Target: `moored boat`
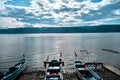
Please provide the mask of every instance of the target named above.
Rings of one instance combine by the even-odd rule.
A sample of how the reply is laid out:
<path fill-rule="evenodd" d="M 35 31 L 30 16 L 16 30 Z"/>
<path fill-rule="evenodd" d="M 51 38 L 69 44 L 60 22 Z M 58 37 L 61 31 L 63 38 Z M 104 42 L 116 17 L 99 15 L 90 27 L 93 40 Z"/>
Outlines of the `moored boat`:
<path fill-rule="evenodd" d="M 63 63 L 63 62 L 53 59 L 52 61 L 48 62 L 44 62 L 45 65 L 48 64 L 46 67 L 45 76 L 44 80 L 63 80 L 62 67 L 61 63 L 62 65 Z"/>
<path fill-rule="evenodd" d="M 77 75 L 81 80 L 103 80 L 99 75 L 90 68 L 88 67 L 86 67 L 85 63 L 84 63 L 79 60 L 75 60 L 75 67 Z"/>
<path fill-rule="evenodd" d="M 1 80 L 13 80 L 18 76 L 19 76 L 22 71 L 23 73 L 23 71 L 26 67 L 26 59 L 22 59 L 12 67 L 9 68 L 9 70 L 5 71 L 2 75 L 0 79 Z"/>

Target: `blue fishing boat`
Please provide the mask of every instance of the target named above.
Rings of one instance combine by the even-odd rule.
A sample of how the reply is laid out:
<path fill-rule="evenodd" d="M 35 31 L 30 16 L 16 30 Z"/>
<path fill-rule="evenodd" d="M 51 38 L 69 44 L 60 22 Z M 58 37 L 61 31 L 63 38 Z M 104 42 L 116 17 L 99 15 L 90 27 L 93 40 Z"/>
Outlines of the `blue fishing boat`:
<path fill-rule="evenodd" d="M 18 76 L 19 76 L 22 71 L 23 73 L 23 71 L 26 67 L 26 59 L 23 59 L 21 60 L 12 67 L 8 68 L 10 69 L 3 73 L 3 74 L 0 79 L 1 80 L 13 80 Z"/>
<path fill-rule="evenodd" d="M 45 76 L 44 80 L 63 80 L 62 68 L 61 64 L 63 64 L 63 62 L 53 59 L 52 61 L 48 62 L 44 62 L 45 65 L 48 64 L 46 67 Z"/>
<path fill-rule="evenodd" d="M 79 60 L 75 60 L 75 67 L 77 75 L 81 80 L 103 80 L 99 75 L 90 68 L 85 66 L 85 63 L 84 63 Z"/>

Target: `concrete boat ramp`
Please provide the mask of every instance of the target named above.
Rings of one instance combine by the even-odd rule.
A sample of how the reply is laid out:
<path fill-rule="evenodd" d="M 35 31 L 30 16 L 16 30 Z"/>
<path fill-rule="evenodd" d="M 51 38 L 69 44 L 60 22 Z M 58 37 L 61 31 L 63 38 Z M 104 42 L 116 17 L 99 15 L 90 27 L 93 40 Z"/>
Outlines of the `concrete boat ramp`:
<path fill-rule="evenodd" d="M 120 76 L 120 70 L 114 67 L 108 65 L 104 65 L 104 68 L 108 69 L 108 70 L 117 75 Z"/>

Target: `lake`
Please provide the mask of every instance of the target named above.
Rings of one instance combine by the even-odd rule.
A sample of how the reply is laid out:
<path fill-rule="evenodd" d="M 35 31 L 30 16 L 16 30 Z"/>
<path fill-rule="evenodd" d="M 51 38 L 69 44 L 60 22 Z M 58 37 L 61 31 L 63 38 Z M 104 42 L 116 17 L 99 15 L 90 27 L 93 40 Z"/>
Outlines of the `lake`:
<path fill-rule="evenodd" d="M 65 62 L 65 67 L 69 68 L 73 67 L 73 63 L 75 59 L 74 52 L 76 51 L 78 58 L 79 59 L 84 62 L 103 62 L 104 64 L 113 66 L 120 69 L 120 63 L 119 65 L 120 59 L 120 54 L 107 51 L 103 51 L 102 49 L 109 49 L 114 50 L 120 52 L 120 33 L 65 33 L 67 34 L 61 33 L 53 33 L 49 34 L 48 33 L 44 34 L 0 34 L 0 69 L 1 71 L 6 69 L 12 66 L 18 61 L 22 58 L 22 55 L 25 54 L 28 62 L 29 69 L 39 69 L 43 68 L 43 62 L 49 55 L 49 60 L 53 59 L 54 58 L 58 59 L 60 56 L 60 52 L 64 53 L 62 55 Z M 89 53 L 82 52 L 82 50 L 85 50 Z"/>

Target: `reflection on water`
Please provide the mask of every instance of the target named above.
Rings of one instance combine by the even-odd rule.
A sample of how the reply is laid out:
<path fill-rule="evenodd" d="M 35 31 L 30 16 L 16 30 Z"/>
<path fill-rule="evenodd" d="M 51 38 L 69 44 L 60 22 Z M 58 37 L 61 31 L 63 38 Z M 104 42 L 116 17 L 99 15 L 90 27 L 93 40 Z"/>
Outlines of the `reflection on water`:
<path fill-rule="evenodd" d="M 72 65 L 75 59 L 74 55 L 74 51 L 76 51 L 79 59 L 85 62 L 94 62 L 92 61 L 98 62 L 102 62 L 105 64 L 111 65 L 120 69 L 120 64 L 118 64 L 120 60 L 120 58 L 119 60 L 120 54 L 111 53 L 111 52 L 102 51 L 102 49 L 111 49 L 115 50 L 120 51 L 120 40 L 120 33 L 80 33 L 76 34 L 4 34 L 0 35 L 0 70 L 3 70 L 13 65 L 22 58 L 22 55 L 25 54 L 28 61 L 28 65 L 29 65 L 31 69 L 38 69 L 42 67 L 43 67 L 43 61 L 47 58 L 45 57 L 50 56 L 50 59 L 57 58 L 59 58 L 60 55 L 59 54 L 60 51 L 63 52 L 63 58 L 65 62 L 65 67 L 72 67 Z M 80 51 L 81 50 L 86 50 L 88 53 Z"/>

